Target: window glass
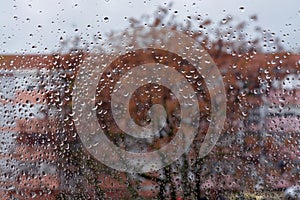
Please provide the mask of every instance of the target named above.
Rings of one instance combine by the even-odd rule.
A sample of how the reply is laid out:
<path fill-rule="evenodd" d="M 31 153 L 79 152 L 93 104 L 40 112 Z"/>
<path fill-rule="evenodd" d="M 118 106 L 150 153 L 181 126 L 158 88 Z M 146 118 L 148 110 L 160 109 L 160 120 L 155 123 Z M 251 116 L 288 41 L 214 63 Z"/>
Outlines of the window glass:
<path fill-rule="evenodd" d="M 0 199 L 212 199 L 300 199 L 300 72 L 300 3 L 296 0 L 284 2 L 278 0 L 252 1 L 227 0 L 164 1 L 70 0 L 65 1 L 55 0 L 1 1 L 0 11 L 1 25 L 0 49 Z"/>

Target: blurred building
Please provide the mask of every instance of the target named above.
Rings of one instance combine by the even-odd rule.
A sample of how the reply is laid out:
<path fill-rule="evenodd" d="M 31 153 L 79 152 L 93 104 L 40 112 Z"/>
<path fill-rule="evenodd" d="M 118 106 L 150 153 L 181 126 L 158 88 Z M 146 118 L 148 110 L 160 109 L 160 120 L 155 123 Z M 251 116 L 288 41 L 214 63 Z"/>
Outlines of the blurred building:
<path fill-rule="evenodd" d="M 57 141 L 60 141 L 63 127 L 62 122 L 69 122 L 62 110 L 69 106 L 71 93 L 65 94 L 68 86 L 67 80 L 74 79 L 76 73 L 75 69 L 79 62 L 72 56 L 50 55 L 44 56 L 38 55 L 2 56 L 0 60 L 0 136 L 1 140 L 0 149 L 0 194 L 3 194 L 3 199 L 9 199 L 13 197 L 41 197 L 48 194 L 51 199 L 59 192 L 63 190 L 64 177 L 59 168 L 60 157 L 57 153 Z M 288 176 L 286 186 L 296 183 L 298 168 L 294 167 L 299 164 L 300 156 L 299 144 L 300 116 L 300 96 L 299 55 L 280 55 L 259 54 L 242 61 L 238 58 L 230 56 L 219 58 L 215 60 L 223 75 L 230 105 L 228 109 L 228 122 L 225 128 L 227 139 L 221 141 L 216 148 L 224 154 L 234 151 L 240 151 L 242 156 L 233 158 L 226 162 L 244 162 L 243 159 L 247 160 L 247 167 L 251 166 L 252 173 L 263 174 L 267 171 L 275 169 L 274 175 L 283 179 Z M 125 195 L 126 185 L 112 178 L 107 175 L 106 181 L 99 185 L 106 191 L 110 191 L 111 195 L 116 195 L 116 190 Z M 147 197 L 158 192 L 153 192 L 156 187 L 156 183 L 149 181 L 143 181 L 141 191 Z M 240 169 L 231 168 L 232 172 L 230 176 L 225 176 L 225 180 L 236 180 L 240 175 L 238 170 L 242 171 L 242 164 Z M 268 164 L 256 170 L 256 165 L 268 160 Z M 209 179 L 203 184 L 202 189 L 211 180 Z M 166 102 L 171 107 L 175 105 L 171 102 Z M 234 135 L 230 135 L 230 130 L 234 130 Z M 238 188 L 236 183 L 230 186 Z M 273 183 L 273 188 L 280 187 Z M 219 162 L 213 158 L 211 162 Z M 127 178 L 122 177 L 122 182 Z M 240 117 L 239 113 L 245 116 Z"/>

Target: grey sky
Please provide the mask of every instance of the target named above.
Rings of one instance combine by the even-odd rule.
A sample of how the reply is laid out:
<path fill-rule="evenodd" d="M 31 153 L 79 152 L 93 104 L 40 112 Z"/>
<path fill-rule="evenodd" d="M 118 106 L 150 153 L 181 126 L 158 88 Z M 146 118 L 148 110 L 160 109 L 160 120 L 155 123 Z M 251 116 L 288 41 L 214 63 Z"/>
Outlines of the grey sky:
<path fill-rule="evenodd" d="M 168 4 L 169 1 L 153 0 L 149 1 L 137 0 L 126 1 L 116 0 L 52 0 L 18 0 L 12 1 L 0 0 L 0 54 L 25 53 L 36 53 L 40 52 L 45 53 L 53 52 L 59 48 L 59 41 L 61 37 L 65 39 L 80 33 L 87 41 L 92 40 L 92 36 L 99 32 L 104 33 L 110 30 L 119 30 L 127 26 L 129 21 L 124 18 L 134 17 L 138 18 L 143 14 L 152 14 L 156 9 L 160 5 Z M 178 10 L 178 20 L 181 21 L 189 15 L 200 14 L 208 17 L 214 20 L 219 20 L 230 14 L 234 16 L 236 19 L 249 20 L 249 16 L 255 14 L 258 16 L 258 24 L 265 29 L 269 29 L 285 40 L 285 47 L 292 51 L 300 49 L 300 0 L 289 0 L 285 1 L 275 0 L 207 0 L 183 1 L 179 0 L 174 2 L 172 10 Z M 243 12 L 239 7 L 244 7 Z M 108 16 L 108 21 L 103 19 Z"/>

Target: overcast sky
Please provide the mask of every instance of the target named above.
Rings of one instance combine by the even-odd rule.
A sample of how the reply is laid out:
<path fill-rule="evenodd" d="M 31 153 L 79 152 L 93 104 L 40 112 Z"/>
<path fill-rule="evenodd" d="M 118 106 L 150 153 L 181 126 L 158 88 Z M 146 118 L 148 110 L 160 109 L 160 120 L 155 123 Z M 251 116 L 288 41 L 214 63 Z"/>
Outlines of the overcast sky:
<path fill-rule="evenodd" d="M 163 6 L 171 1 L 151 0 L 152 1 L 135 0 L 61 0 L 17 0 L 13 1 L 9 0 L 0 0 L 0 25 L 1 29 L 0 44 L 0 54 L 27 53 L 49 53 L 55 51 L 60 47 L 60 38 L 65 39 L 80 34 L 87 40 L 91 40 L 92 36 L 99 32 L 103 33 L 113 30 L 120 30 L 128 25 L 129 22 L 125 18 L 133 17 L 138 18 L 143 14 L 151 14 L 156 10 L 159 5 Z M 178 10 L 178 21 L 182 21 L 187 16 L 197 14 L 219 21 L 227 15 L 233 15 L 236 19 L 249 21 L 249 16 L 256 14 L 258 17 L 258 24 L 265 29 L 269 29 L 285 40 L 285 47 L 292 51 L 300 50 L 300 1 L 298 0 L 203 0 L 187 1 L 189 0 L 176 0 L 172 8 L 172 11 Z M 107 16 L 108 20 L 104 20 Z"/>

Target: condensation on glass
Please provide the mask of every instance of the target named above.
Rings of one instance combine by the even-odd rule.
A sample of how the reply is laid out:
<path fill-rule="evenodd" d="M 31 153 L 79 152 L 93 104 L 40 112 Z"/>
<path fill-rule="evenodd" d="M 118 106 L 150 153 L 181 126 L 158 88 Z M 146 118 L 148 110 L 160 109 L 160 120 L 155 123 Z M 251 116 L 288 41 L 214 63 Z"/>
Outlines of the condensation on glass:
<path fill-rule="evenodd" d="M 64 1 L 21 1 L 3 2 L 0 11 L 1 22 L 0 55 L 0 199 L 199 199 L 300 199 L 300 136 L 300 58 L 299 33 L 300 3 L 295 0 L 290 3 L 268 0 L 264 3 L 231 1 L 227 3 L 216 1 L 173 2 L 149 1 Z M 130 171 L 114 169 L 99 160 L 89 151 L 104 143 L 96 132 L 100 128 L 112 145 L 124 152 L 135 153 L 162 153 L 160 162 L 169 162 L 162 149 L 169 144 L 174 154 L 182 148 L 192 129 L 197 129 L 192 142 L 177 159 L 157 170 L 158 163 L 144 163 L 138 159 L 126 164 L 138 167 Z M 208 143 L 211 147 L 204 156 L 198 155 L 202 144 L 214 139 L 205 137 L 208 130 L 216 126 L 217 122 L 212 114 L 214 105 L 220 102 L 222 90 L 214 87 L 216 94 L 210 95 L 211 80 L 216 80 L 209 66 L 217 66 L 224 87 L 226 108 L 217 110 L 217 115 L 225 115 L 226 119 L 216 142 Z M 95 145 L 87 146 L 83 142 L 82 134 L 78 134 L 81 112 L 92 122 L 82 129 L 87 140 Z M 109 149 L 100 148 L 101 152 L 93 151 L 100 155 L 105 155 L 118 164 L 127 159 L 115 153 L 108 154 Z M 86 111 L 88 102 L 75 103 L 75 92 L 79 87 L 88 88 L 79 95 L 92 103 L 91 112 Z M 145 30 L 151 27 L 168 34 L 163 38 L 155 32 L 138 38 L 136 30 Z M 181 118 L 190 105 L 196 105 L 199 112 L 195 118 Z M 183 77 L 185 85 L 165 70 L 171 68 Z M 171 88 L 158 84 L 170 79 L 178 83 Z M 177 143 L 176 134 L 184 127 L 181 143 Z M 81 80 L 81 86 L 75 83 L 84 72 L 88 80 Z M 89 88 L 91 82 L 97 90 L 91 94 Z M 183 35 L 174 39 L 173 30 Z M 192 39 L 196 44 L 187 43 L 185 37 Z M 146 70 L 150 62 L 152 73 Z M 140 68 L 139 74 L 135 74 L 134 68 Z M 193 93 L 183 93 L 188 87 Z M 135 89 L 132 94 L 123 91 Z M 189 53 L 198 51 L 201 56 Z M 148 48 L 136 49 L 137 45 Z M 149 131 L 150 124 L 155 131 Z M 127 126 L 136 127 L 127 130 Z M 200 44 L 204 49 L 197 48 Z"/>

